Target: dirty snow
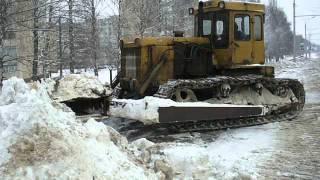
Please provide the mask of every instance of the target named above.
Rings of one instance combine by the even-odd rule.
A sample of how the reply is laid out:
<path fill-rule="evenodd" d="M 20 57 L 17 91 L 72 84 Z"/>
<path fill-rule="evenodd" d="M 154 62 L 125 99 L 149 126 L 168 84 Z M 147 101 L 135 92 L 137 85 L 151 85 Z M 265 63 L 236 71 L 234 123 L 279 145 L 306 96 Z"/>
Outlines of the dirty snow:
<path fill-rule="evenodd" d="M 209 142 L 198 139 L 194 142 L 186 143 L 178 143 L 174 142 L 170 143 L 161 143 L 155 144 L 143 139 L 133 143 L 138 144 L 134 147 L 141 147 L 136 155 L 141 157 L 145 163 L 149 163 L 149 165 L 162 163 L 163 172 L 171 175 L 172 179 L 259 179 L 259 166 L 263 164 L 266 159 L 270 158 L 275 147 L 274 137 L 280 125 L 276 124 L 269 124 L 269 125 L 225 131 L 219 135 L 217 139 L 213 139 Z"/>
<path fill-rule="evenodd" d="M 230 94 L 228 98 L 223 98 L 219 100 L 215 98 L 207 100 L 206 102 L 217 104 L 225 103 L 226 104 L 230 103 L 242 105 L 240 104 L 253 104 L 257 105 L 272 104 L 284 105 L 290 103 L 291 103 L 291 99 L 295 96 L 292 91 L 289 91 L 288 96 L 284 97 L 280 97 L 273 94 L 266 88 L 262 88 L 262 95 L 259 95 L 255 90 L 250 87 L 242 87 L 231 93 Z"/>
<path fill-rule="evenodd" d="M 54 86 L 53 88 L 51 87 L 50 90 L 53 90 L 52 94 L 53 98 L 59 102 L 68 101 L 73 99 L 82 98 L 99 98 L 102 96 L 107 96 L 111 94 L 112 90 L 109 88 L 105 86 L 95 77 L 82 74 L 72 74 L 66 76 L 57 82 L 50 86 Z"/>
<path fill-rule="evenodd" d="M 175 102 L 171 100 L 154 97 L 146 97 L 140 100 L 122 99 L 112 99 L 112 105 L 109 111 L 110 116 L 131 119 L 138 120 L 146 124 L 150 124 L 159 123 L 159 115 L 158 111 L 159 107 L 227 107 L 225 108 L 232 107 L 251 107 L 253 106 L 241 105 L 219 104 L 211 104 L 206 102 L 182 103 Z M 268 112 L 265 108 L 263 113 Z M 262 105 L 258 107 L 264 108 Z"/>
<path fill-rule="evenodd" d="M 39 85 L 37 90 L 32 89 L 22 80 L 16 78 L 12 78 L 4 82 L 0 98 L 0 176 L 4 179 L 113 179 L 159 179 L 160 174 L 155 174 L 154 171 L 146 169 L 137 158 L 126 150 L 128 145 L 126 139 L 120 136 L 117 132 L 101 123 L 91 120 L 85 124 L 83 124 L 77 121 L 73 112 L 64 112 L 65 106 L 54 102 L 48 97 L 46 87 Z"/>
<path fill-rule="evenodd" d="M 111 84 L 110 81 L 110 72 L 108 68 L 104 69 L 99 69 L 98 78 L 99 81 L 103 84 Z M 82 74 L 93 77 L 94 75 L 94 70 L 92 69 L 87 69 L 86 71 L 83 69 L 76 69 L 75 72 L 77 74 Z M 63 76 L 66 76 L 71 74 L 69 69 L 65 69 L 64 71 L 63 69 Z M 112 69 L 112 76 L 113 80 L 115 78 L 117 74 L 117 70 Z M 57 73 L 53 73 L 52 76 L 53 78 L 61 76 L 60 75 L 60 71 Z"/>

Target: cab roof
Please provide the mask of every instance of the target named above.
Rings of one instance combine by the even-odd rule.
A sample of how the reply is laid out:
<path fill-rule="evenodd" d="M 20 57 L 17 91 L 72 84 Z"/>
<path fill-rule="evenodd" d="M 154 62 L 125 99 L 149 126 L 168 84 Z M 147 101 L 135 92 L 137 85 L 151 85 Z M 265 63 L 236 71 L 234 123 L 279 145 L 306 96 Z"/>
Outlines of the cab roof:
<path fill-rule="evenodd" d="M 223 9 L 229 10 L 250 11 L 264 13 L 265 11 L 265 5 L 260 3 L 256 3 L 240 2 L 227 2 L 219 0 L 212 0 L 204 2 L 203 3 L 203 7 L 205 12 L 215 11 Z M 222 3 L 224 4 L 224 8 L 221 8 L 220 4 Z"/>

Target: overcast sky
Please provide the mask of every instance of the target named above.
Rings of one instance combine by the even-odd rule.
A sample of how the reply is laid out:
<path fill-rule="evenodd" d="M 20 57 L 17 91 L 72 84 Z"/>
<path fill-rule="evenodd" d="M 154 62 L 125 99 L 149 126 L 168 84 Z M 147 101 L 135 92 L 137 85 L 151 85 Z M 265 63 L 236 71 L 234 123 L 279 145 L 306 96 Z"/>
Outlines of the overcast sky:
<path fill-rule="evenodd" d="M 297 18 L 296 23 L 297 34 L 300 34 L 304 36 L 304 26 L 305 22 L 307 24 L 307 28 L 308 34 L 312 34 L 311 35 L 311 38 L 312 42 L 319 44 L 320 40 L 320 16 L 318 17 L 309 17 Z M 320 0 L 296 0 L 296 15 L 320 15 Z M 293 0 L 278 0 L 278 6 L 284 10 L 291 24 L 293 24 Z M 102 16 L 107 16 L 114 13 L 110 0 L 106 0 L 102 5 L 99 11 Z M 266 3 L 269 1 L 267 0 L 261 0 L 262 2 Z"/>

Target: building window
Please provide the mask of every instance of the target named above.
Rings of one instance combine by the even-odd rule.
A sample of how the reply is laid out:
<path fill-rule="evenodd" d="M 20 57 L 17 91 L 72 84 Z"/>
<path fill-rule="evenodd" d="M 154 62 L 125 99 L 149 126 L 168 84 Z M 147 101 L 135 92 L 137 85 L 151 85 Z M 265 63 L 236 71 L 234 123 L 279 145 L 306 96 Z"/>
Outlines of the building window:
<path fill-rule="evenodd" d="M 4 39 L 7 40 L 11 40 L 16 38 L 16 36 L 15 32 L 6 32 L 5 35 Z"/>
<path fill-rule="evenodd" d="M 0 56 L 6 56 L 6 58 L 16 58 L 17 56 L 16 47 L 2 47 L 4 48 L 0 48 Z"/>
<path fill-rule="evenodd" d="M 17 67 L 14 63 L 13 65 L 4 65 L 4 70 L 3 68 L 4 72 L 5 73 L 15 73 L 17 69 Z"/>

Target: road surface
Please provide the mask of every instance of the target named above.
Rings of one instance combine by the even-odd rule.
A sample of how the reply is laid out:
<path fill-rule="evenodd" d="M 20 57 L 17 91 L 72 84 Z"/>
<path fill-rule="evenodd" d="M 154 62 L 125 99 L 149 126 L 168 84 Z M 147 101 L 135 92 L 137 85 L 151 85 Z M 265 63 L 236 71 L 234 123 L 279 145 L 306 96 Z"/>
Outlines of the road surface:
<path fill-rule="evenodd" d="M 300 60 L 296 62 L 290 61 L 275 65 L 277 67 L 276 71 L 277 77 L 286 78 L 296 78 L 303 82 L 306 91 L 307 99 L 305 108 L 297 120 L 255 127 L 244 128 L 233 130 L 216 132 L 200 133 L 193 133 L 181 135 L 165 137 L 161 143 L 163 148 L 163 153 L 171 146 L 177 146 L 174 151 L 193 155 L 186 155 L 180 158 L 186 163 L 190 162 L 186 159 L 197 159 L 198 157 L 195 152 L 194 148 L 188 152 L 186 147 L 194 147 L 193 143 L 197 145 L 196 151 L 207 152 L 206 156 L 209 156 L 210 162 L 213 167 L 217 166 L 221 166 L 220 170 L 211 175 L 218 174 L 222 179 L 231 177 L 228 173 L 237 179 L 242 178 L 245 173 L 247 177 L 255 179 L 320 179 L 320 58 L 314 58 L 310 60 Z M 204 176 L 198 176 L 196 175 L 192 177 L 200 179 L 207 178 Z M 173 152 L 170 156 L 177 156 Z M 174 144 L 179 142 L 179 146 Z M 198 166 L 203 166 L 199 163 Z"/>
<path fill-rule="evenodd" d="M 203 133 L 190 133 L 152 138 L 150 140 L 156 142 L 157 153 L 150 156 L 160 157 L 168 159 L 170 166 L 176 168 L 177 179 L 188 179 L 192 178 L 197 179 L 205 179 L 212 177 L 219 179 L 316 179 L 320 179 L 320 71 L 320 59 L 314 56 L 312 59 L 306 60 L 301 59 L 296 62 L 286 60 L 279 64 L 274 64 L 276 67 L 276 76 L 282 78 L 291 78 L 298 79 L 304 84 L 307 97 L 305 109 L 297 119 L 293 121 L 270 124 L 261 126 Z M 149 134 L 143 134 L 134 138 L 149 137 Z M 112 126 L 113 121 L 109 121 L 107 124 Z M 116 119 L 114 122 L 120 122 Z M 118 126 L 117 124 L 112 127 Z"/>
<path fill-rule="evenodd" d="M 297 120 L 289 122 L 282 122 L 276 134 L 275 140 L 276 142 L 276 147 L 271 156 L 264 164 L 260 166 L 260 171 L 261 175 L 267 178 L 278 179 L 278 178 L 285 179 L 320 179 L 320 58 L 314 58 L 311 60 L 303 60 L 298 63 L 289 65 L 284 65 L 278 73 L 278 76 L 283 77 L 292 77 L 297 78 L 303 82 L 306 90 L 307 100 L 305 108 L 303 112 Z"/>

